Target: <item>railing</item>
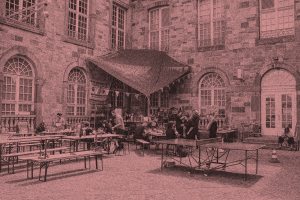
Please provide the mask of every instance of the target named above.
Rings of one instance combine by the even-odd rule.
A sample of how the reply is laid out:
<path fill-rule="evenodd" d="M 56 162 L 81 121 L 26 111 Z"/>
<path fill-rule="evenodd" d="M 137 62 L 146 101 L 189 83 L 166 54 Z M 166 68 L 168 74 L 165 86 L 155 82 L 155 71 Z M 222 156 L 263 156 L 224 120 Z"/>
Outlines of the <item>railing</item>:
<path fill-rule="evenodd" d="M 202 128 L 206 128 L 210 120 L 210 118 L 200 118 L 199 123 L 199 127 Z M 225 125 L 225 118 L 216 118 L 215 121 L 217 121 L 218 128 L 223 128 Z"/>
<path fill-rule="evenodd" d="M 34 132 L 35 128 L 36 116 L 2 116 L 1 119 L 1 133 L 15 132 L 17 131 L 16 127 L 17 127 L 18 122 L 27 122 L 28 124 L 29 132 Z"/>
<path fill-rule="evenodd" d="M 90 122 L 90 117 L 87 117 L 84 116 L 80 117 L 67 117 L 66 122 L 68 127 L 74 126 L 76 124 L 80 123 L 84 121 L 86 121 Z"/>

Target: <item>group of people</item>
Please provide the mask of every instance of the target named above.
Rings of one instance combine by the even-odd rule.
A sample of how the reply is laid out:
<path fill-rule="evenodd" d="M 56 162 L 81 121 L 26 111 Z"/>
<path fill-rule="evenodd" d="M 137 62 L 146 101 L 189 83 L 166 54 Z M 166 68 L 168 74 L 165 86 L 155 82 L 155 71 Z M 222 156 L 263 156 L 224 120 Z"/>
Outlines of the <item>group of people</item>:
<path fill-rule="evenodd" d="M 174 120 L 174 121 L 169 120 L 169 122 L 167 126 L 166 134 L 166 138 L 169 139 L 181 138 L 192 139 L 196 139 L 196 136 L 199 140 L 200 138 L 198 133 L 198 129 L 200 117 L 196 110 L 193 110 L 192 116 L 190 116 L 188 112 L 185 116 L 182 111 L 183 110 L 174 109 L 170 118 Z M 216 119 L 217 116 L 214 112 L 206 128 L 209 132 L 209 138 L 214 138 L 216 137 L 217 129 L 217 123 L 215 119 Z"/>

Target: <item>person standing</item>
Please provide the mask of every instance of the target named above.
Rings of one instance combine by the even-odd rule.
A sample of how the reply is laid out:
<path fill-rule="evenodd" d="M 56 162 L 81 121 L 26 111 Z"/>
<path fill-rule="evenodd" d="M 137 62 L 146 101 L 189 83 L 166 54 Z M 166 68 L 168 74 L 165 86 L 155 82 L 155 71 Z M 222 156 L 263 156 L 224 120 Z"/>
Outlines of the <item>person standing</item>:
<path fill-rule="evenodd" d="M 114 117 L 114 124 L 116 124 L 112 127 L 112 131 L 115 131 L 117 135 L 118 134 L 124 134 L 124 132 L 125 128 L 123 119 L 121 115 L 116 112 L 116 110 L 114 110 L 111 112 Z"/>
<path fill-rule="evenodd" d="M 207 124 L 207 129 L 209 132 L 209 138 L 216 138 L 217 136 L 217 132 L 218 126 L 216 120 L 215 120 L 217 116 L 214 112 L 213 114 L 208 125 Z"/>
<path fill-rule="evenodd" d="M 183 117 L 182 112 L 183 111 L 179 110 L 177 115 L 176 118 L 176 129 L 178 133 L 182 138 L 183 134 L 183 130 L 184 122 L 183 123 L 184 115 Z"/>
<path fill-rule="evenodd" d="M 53 125 L 56 129 L 56 131 L 65 129 L 66 122 L 64 118 L 63 118 L 61 113 L 57 113 L 56 117 L 53 123 Z"/>
<path fill-rule="evenodd" d="M 186 131 L 186 138 L 189 139 L 195 139 L 195 136 L 198 136 L 198 130 L 199 120 L 199 116 L 196 110 L 193 111 L 193 115 L 192 117 L 188 123 L 190 127 L 186 129 L 187 133 Z"/>

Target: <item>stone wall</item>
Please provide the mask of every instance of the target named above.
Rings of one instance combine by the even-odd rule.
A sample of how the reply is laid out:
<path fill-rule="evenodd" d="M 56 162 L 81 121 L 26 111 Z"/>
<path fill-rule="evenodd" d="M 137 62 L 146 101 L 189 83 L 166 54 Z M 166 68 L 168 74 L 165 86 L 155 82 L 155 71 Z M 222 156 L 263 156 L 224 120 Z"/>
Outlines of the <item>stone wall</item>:
<path fill-rule="evenodd" d="M 74 67 L 79 66 L 86 74 L 88 82 L 92 77 L 84 61 L 85 57 L 95 58 L 97 56 L 105 54 L 110 51 L 110 35 L 112 0 L 91 0 L 90 13 L 90 24 L 95 29 L 91 29 L 94 42 L 91 46 L 85 45 L 79 45 L 66 40 L 66 7 L 69 1 L 63 0 L 56 0 L 47 6 L 46 10 L 50 13 L 48 18 L 43 18 L 45 26 L 42 34 L 32 32 L 9 26 L 4 23 L 0 23 L 0 50 L 1 82 L 3 78 L 2 72 L 4 64 L 8 58 L 14 55 L 19 54 L 29 59 L 34 67 L 37 87 L 38 89 L 37 96 L 39 97 L 36 102 L 35 110 L 36 118 L 36 125 L 43 121 L 48 125 L 50 125 L 57 112 L 65 112 L 64 101 L 64 83 L 70 70 Z M 131 11 L 128 10 L 127 16 L 126 35 L 130 36 L 131 30 Z M 129 8 L 129 0 L 116 1 L 120 5 L 124 5 Z M 125 44 L 131 45 L 130 37 Z M 88 86 L 88 93 L 90 88 Z"/>
<path fill-rule="evenodd" d="M 224 19 L 226 24 L 225 37 L 225 43 L 224 48 L 208 50 L 199 49 L 197 43 L 198 38 L 197 13 L 197 0 L 170 0 L 166 2 L 170 8 L 170 49 L 168 53 L 170 56 L 183 63 L 190 65 L 193 70 L 192 77 L 192 81 L 182 80 L 186 86 L 191 92 L 187 94 L 183 94 L 179 92 L 175 94 L 171 94 L 171 105 L 177 107 L 186 107 L 190 109 L 199 109 L 198 85 L 199 81 L 206 73 L 213 72 L 219 73 L 226 82 L 226 111 L 228 118 L 234 125 L 239 126 L 242 122 L 246 122 L 250 120 L 260 123 L 260 81 L 265 72 L 270 69 L 277 63 L 277 67 L 285 69 L 294 74 L 296 80 L 299 73 L 299 30 L 299 2 L 295 1 L 295 36 L 289 36 L 277 38 L 264 39 L 260 39 L 259 26 L 260 26 L 259 5 L 257 0 L 251 0 L 247 1 L 241 0 L 234 1 L 224 0 Z M 140 0 L 133 2 L 133 31 L 132 35 L 134 39 L 132 43 L 133 48 L 149 48 L 148 29 L 149 31 L 148 9 L 153 7 L 157 4 L 162 4 L 163 1 L 144 1 Z M 245 112 L 240 113 L 232 112 L 230 103 L 232 98 L 241 97 L 245 98 Z M 243 75 L 242 79 L 237 79 L 237 73 L 238 69 L 242 71 Z M 299 80 L 297 80 L 297 90 L 299 90 Z M 300 117 L 299 112 L 297 112 L 298 118 Z M 273 58 L 278 58 L 277 62 Z"/>

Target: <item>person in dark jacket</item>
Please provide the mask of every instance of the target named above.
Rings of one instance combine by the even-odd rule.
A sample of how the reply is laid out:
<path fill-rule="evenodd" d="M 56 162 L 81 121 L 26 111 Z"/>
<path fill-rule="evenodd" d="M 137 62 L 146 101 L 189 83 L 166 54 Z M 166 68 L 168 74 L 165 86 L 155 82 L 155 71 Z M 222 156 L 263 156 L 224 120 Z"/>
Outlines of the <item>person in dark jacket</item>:
<path fill-rule="evenodd" d="M 217 136 L 217 132 L 218 126 L 216 120 L 215 120 L 217 116 L 214 112 L 213 114 L 208 125 L 209 137 L 210 138 L 216 138 Z"/>
<path fill-rule="evenodd" d="M 174 123 L 170 122 L 169 122 L 167 126 L 166 133 L 166 139 L 176 139 L 177 137 L 176 133 L 175 132 L 175 127 Z"/>
<path fill-rule="evenodd" d="M 199 117 L 198 113 L 194 110 L 192 118 L 188 120 L 188 123 L 187 121 L 188 127 L 186 129 L 186 138 L 189 139 L 195 139 L 195 136 L 199 135 L 198 134 Z"/>

